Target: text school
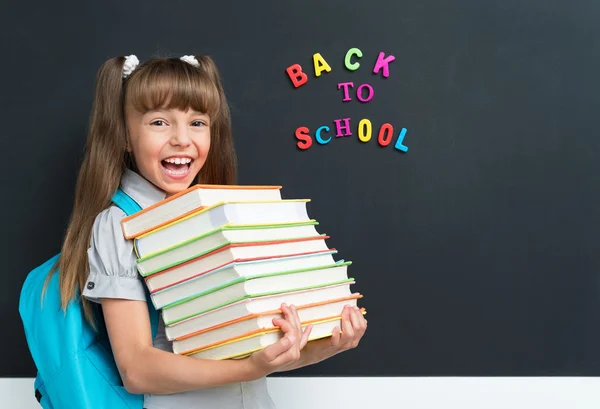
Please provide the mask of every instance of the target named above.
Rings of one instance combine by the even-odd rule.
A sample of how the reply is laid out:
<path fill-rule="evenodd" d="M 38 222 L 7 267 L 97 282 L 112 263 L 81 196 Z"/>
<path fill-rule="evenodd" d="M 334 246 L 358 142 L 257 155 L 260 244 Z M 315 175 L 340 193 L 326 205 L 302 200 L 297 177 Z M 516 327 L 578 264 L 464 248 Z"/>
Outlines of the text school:
<path fill-rule="evenodd" d="M 349 117 L 333 120 L 335 127 L 335 134 L 329 133 L 333 130 L 327 125 L 319 126 L 313 135 L 318 144 L 323 145 L 330 143 L 333 137 L 338 138 L 353 136 Z M 350 102 L 354 99 L 350 95 L 350 90 L 355 89 L 356 99 L 362 103 L 368 103 L 373 99 L 375 92 L 372 86 L 368 84 L 360 84 L 356 88 L 354 82 L 349 81 L 337 83 L 337 90 L 341 90 L 343 95 L 343 102 Z M 294 87 L 299 88 L 308 82 L 308 77 L 300 64 L 294 63 L 286 68 L 286 72 Z M 396 59 L 393 55 L 386 56 L 384 52 L 380 52 L 373 67 L 373 73 L 377 74 L 381 71 L 384 78 L 389 78 L 389 64 Z M 313 144 L 313 139 L 307 126 L 299 126 L 294 133 L 297 141 L 297 147 L 302 150 L 309 149 Z M 356 134 L 361 142 L 366 143 L 371 140 L 373 132 L 373 124 L 369 119 L 363 118 L 357 123 Z M 377 139 L 379 145 L 385 147 L 391 144 L 395 134 L 394 126 L 389 123 L 384 123 L 379 127 Z M 344 65 L 348 71 L 356 71 L 360 66 L 359 61 L 352 61 L 353 57 L 362 58 L 363 54 L 359 48 L 350 48 L 346 53 L 344 59 Z M 323 72 L 331 73 L 332 69 L 320 53 L 315 53 L 313 57 L 314 75 L 319 78 Z M 408 152 L 408 147 L 403 143 L 407 132 L 407 128 L 401 128 L 397 135 L 394 148 L 403 152 Z"/>

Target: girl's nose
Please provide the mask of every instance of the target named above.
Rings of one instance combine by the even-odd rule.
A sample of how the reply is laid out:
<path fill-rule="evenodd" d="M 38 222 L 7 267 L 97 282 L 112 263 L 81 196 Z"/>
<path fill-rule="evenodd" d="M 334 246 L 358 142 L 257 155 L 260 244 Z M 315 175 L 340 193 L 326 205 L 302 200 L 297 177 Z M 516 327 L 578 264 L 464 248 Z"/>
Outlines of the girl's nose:
<path fill-rule="evenodd" d="M 189 131 L 186 126 L 177 126 L 173 128 L 173 134 L 171 139 L 171 143 L 176 146 L 183 146 L 183 147 L 191 145 L 191 139 L 188 133 Z"/>

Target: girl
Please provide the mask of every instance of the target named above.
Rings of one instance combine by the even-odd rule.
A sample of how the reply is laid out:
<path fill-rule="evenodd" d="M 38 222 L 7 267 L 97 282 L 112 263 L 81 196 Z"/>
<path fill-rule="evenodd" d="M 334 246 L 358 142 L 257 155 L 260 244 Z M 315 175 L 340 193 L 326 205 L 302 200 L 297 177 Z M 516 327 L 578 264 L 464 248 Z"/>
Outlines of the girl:
<path fill-rule="evenodd" d="M 156 58 L 141 64 L 134 55 L 110 59 L 103 64 L 99 71 L 87 145 L 77 181 L 74 206 L 62 248 L 59 267 L 61 296 L 64 307 L 79 289 L 82 293 L 81 302 L 87 319 L 95 326 L 91 302 L 100 305 L 115 360 L 125 387 L 130 393 L 143 394 L 146 409 L 239 408 L 274 408 L 266 387 L 266 376 L 277 371 L 285 371 L 315 363 L 348 349 L 356 347 L 366 328 L 366 321 L 358 309 L 344 308 L 341 328 L 336 328 L 331 338 L 307 343 L 311 328 L 302 329 L 294 306 L 282 305 L 282 317 L 273 321 L 285 334 L 279 341 L 241 360 L 202 360 L 173 354 L 161 320 L 156 336 L 152 339 L 144 285 L 136 269 L 136 259 L 132 241 L 124 239 L 120 225 L 125 213 L 109 201 L 119 186 L 144 209 L 196 183 L 234 184 L 236 179 L 236 160 L 231 133 L 230 114 L 217 68 L 209 57 Z"/>

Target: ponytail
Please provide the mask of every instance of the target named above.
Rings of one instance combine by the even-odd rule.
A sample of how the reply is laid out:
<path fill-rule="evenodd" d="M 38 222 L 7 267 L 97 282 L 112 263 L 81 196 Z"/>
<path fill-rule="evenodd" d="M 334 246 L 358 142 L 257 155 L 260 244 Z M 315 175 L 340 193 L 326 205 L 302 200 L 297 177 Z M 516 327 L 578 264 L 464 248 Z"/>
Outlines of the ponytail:
<path fill-rule="evenodd" d="M 220 103 L 218 114 L 214 123 L 211 119 L 211 147 L 205 164 L 199 173 L 198 178 L 199 183 L 209 183 L 229 185 L 237 183 L 237 160 L 232 136 L 230 111 L 222 84 L 220 74 L 218 69 L 212 58 L 208 56 L 196 56 L 200 69 L 207 73 L 212 82 L 216 87 L 218 91 Z"/>
<path fill-rule="evenodd" d="M 62 308 L 65 309 L 70 300 L 83 290 L 89 271 L 87 252 L 94 222 L 98 214 L 109 206 L 112 196 L 118 187 L 125 168 L 126 149 L 127 143 L 123 107 L 123 70 L 124 56 L 107 60 L 101 67 L 97 75 L 95 93 L 84 157 L 77 178 L 73 208 L 66 232 L 58 265 L 59 269 L 59 284 Z M 94 316 L 90 300 L 80 297 L 86 320 L 95 327 Z"/>

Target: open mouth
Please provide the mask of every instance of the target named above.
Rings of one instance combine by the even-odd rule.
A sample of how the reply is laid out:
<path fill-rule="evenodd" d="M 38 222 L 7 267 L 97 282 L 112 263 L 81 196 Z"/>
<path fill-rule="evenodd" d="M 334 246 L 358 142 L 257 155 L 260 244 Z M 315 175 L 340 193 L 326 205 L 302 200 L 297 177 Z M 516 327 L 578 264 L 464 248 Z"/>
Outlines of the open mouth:
<path fill-rule="evenodd" d="M 167 173 L 174 176 L 181 176 L 187 174 L 192 163 L 193 159 L 186 157 L 171 157 L 165 159 L 161 161 L 162 166 Z"/>

